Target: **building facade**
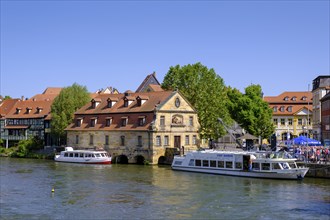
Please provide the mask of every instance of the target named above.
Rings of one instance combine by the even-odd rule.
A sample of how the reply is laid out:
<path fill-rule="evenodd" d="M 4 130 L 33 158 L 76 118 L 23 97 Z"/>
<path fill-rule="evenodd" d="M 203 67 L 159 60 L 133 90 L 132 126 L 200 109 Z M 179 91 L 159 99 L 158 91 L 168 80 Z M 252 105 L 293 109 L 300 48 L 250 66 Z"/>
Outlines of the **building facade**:
<path fill-rule="evenodd" d="M 68 145 L 77 148 L 102 148 L 108 151 L 112 156 L 114 162 L 122 162 L 126 160 L 129 163 L 141 163 L 141 161 L 147 161 L 152 164 L 162 163 L 167 161 L 172 155 L 175 149 L 183 149 L 187 151 L 192 150 L 196 150 L 199 144 L 199 125 L 196 111 L 178 91 L 165 91 L 139 92 L 135 93 L 127 91 L 123 94 L 101 94 L 91 100 L 91 102 L 84 106 L 75 113 L 74 122 L 66 128 Z"/>
<path fill-rule="evenodd" d="M 329 92 L 320 100 L 321 104 L 321 140 L 324 145 L 329 146 L 330 146 L 330 92 Z"/>
<path fill-rule="evenodd" d="M 308 136 L 312 128 L 312 120 L 313 114 L 312 107 L 312 93 L 307 91 L 305 92 L 284 92 L 278 96 L 265 96 L 264 99 L 269 105 L 273 110 L 273 116 L 272 118 L 275 129 L 276 138 L 279 144 L 286 144 L 290 140 L 298 136 Z"/>
<path fill-rule="evenodd" d="M 312 134 L 313 132 L 313 138 L 320 141 L 322 140 L 321 132 L 322 128 L 322 119 L 321 114 L 322 110 L 321 109 L 321 101 L 320 101 L 326 94 L 330 92 L 330 77 L 329 75 L 327 76 L 319 76 L 313 80 L 313 86 L 312 90 L 313 96 L 313 129 Z"/>

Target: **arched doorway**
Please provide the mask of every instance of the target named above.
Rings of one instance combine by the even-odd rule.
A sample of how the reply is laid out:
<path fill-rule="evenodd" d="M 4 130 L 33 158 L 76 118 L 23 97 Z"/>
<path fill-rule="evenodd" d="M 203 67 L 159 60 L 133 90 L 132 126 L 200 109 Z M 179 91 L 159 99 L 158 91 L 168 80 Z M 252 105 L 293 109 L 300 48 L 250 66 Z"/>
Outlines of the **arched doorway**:
<path fill-rule="evenodd" d="M 158 160 L 158 164 L 163 164 L 161 165 L 166 164 L 166 157 L 164 156 L 160 156 Z"/>
<path fill-rule="evenodd" d="M 112 159 L 112 163 L 124 164 L 128 164 L 128 159 L 126 155 L 118 155 L 120 156 L 116 156 L 114 159 L 113 161 Z"/>
<path fill-rule="evenodd" d="M 139 155 L 135 157 L 136 164 L 138 164 L 143 165 L 145 162 L 145 158 L 143 156 Z"/>

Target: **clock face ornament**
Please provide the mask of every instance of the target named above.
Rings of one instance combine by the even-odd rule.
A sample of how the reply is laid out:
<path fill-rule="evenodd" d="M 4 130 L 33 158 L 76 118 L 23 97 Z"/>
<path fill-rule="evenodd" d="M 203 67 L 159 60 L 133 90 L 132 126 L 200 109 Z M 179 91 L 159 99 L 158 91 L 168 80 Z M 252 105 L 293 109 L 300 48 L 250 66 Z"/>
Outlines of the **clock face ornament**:
<path fill-rule="evenodd" d="M 175 102 L 175 106 L 178 108 L 180 105 L 180 99 L 178 98 L 176 98 Z"/>

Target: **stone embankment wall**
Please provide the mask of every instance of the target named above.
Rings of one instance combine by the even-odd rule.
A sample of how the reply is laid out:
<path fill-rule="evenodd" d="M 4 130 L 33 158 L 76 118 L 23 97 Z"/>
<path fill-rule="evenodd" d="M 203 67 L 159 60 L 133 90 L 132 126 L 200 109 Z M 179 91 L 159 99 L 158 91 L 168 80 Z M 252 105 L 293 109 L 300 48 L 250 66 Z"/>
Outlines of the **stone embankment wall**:
<path fill-rule="evenodd" d="M 302 166 L 309 167 L 309 170 L 307 174 L 306 173 L 306 177 L 310 177 L 325 178 L 330 179 L 330 164 L 323 164 L 311 163 L 297 162 L 297 163 L 298 166 Z"/>

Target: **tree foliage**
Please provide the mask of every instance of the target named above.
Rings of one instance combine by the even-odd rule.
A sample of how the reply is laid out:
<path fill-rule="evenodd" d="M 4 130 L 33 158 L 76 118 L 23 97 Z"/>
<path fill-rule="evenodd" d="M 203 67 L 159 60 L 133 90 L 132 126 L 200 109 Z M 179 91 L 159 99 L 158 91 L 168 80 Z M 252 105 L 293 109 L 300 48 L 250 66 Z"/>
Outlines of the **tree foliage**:
<path fill-rule="evenodd" d="M 201 129 L 200 133 L 202 138 L 210 138 L 214 139 L 219 137 L 226 133 L 222 126 L 218 121 L 218 118 L 222 118 L 225 123 L 231 123 L 231 119 L 225 104 L 226 100 L 226 88 L 223 79 L 218 75 L 215 72 L 212 68 L 210 69 L 200 63 L 190 64 L 181 67 L 180 65 L 172 66 L 164 78 L 162 85 L 162 89 L 178 89 L 188 100 L 197 111 Z"/>
<path fill-rule="evenodd" d="M 245 90 L 245 94 L 243 94 L 236 89 L 229 88 L 227 93 L 229 100 L 228 98 L 227 106 L 232 118 L 242 127 L 250 133 L 256 136 L 260 136 L 263 138 L 267 138 L 274 133 L 274 127 L 271 120 L 272 118 L 272 111 L 269 107 L 267 102 L 262 99 L 262 91 L 260 85 L 249 85 Z"/>
<path fill-rule="evenodd" d="M 65 129 L 72 121 L 74 116 L 74 112 L 76 111 L 84 105 L 90 100 L 90 96 L 85 86 L 77 85 L 79 84 L 75 83 L 71 86 L 67 87 L 63 89 L 60 93 L 55 99 L 51 107 L 51 116 L 52 114 L 51 128 L 52 134 L 60 138 L 65 138 Z"/>

